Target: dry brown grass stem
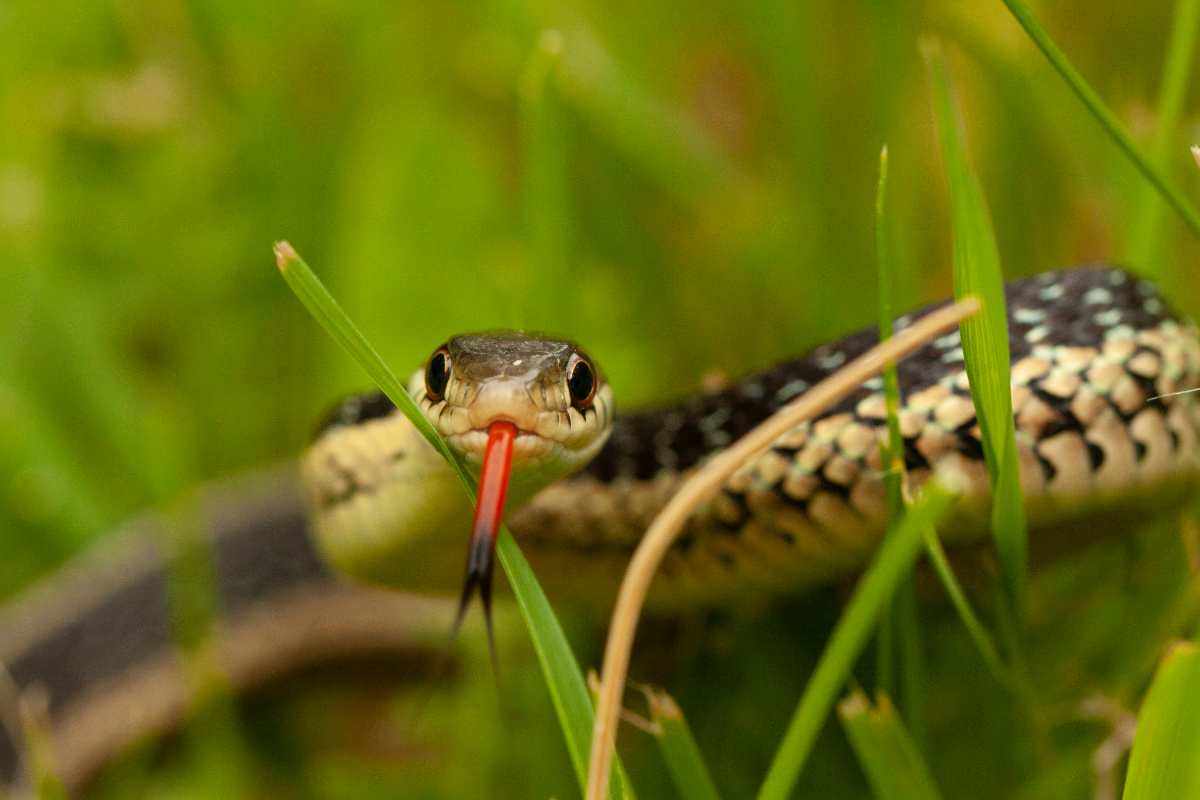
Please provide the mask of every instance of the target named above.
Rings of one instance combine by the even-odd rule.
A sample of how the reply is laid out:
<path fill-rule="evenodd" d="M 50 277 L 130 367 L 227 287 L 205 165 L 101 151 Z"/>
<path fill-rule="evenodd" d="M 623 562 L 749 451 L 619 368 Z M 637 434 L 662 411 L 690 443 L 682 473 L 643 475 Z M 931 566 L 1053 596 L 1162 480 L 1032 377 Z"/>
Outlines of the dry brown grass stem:
<path fill-rule="evenodd" d="M 853 361 L 760 424 L 706 464 L 679 489 L 649 527 L 627 569 L 616 602 L 607 639 L 589 761 L 587 800 L 602 800 L 606 797 L 617 724 L 636 627 L 644 601 L 657 569 L 694 508 L 710 499 L 737 469 L 770 446 L 781 435 L 845 397 L 892 362 L 897 361 L 980 310 L 979 300 L 968 298 L 929 314 Z"/>

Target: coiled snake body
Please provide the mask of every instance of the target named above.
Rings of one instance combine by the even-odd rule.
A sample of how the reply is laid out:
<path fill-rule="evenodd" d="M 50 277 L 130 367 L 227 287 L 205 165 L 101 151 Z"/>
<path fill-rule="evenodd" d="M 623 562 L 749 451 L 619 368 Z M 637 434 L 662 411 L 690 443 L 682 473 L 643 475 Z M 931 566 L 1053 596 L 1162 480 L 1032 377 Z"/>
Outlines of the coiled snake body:
<path fill-rule="evenodd" d="M 1043 528 L 1104 511 L 1130 509 L 1138 496 L 1156 499 L 1178 479 L 1184 483 L 1198 468 L 1196 397 L 1171 394 L 1200 384 L 1200 352 L 1195 327 L 1172 316 L 1152 286 L 1120 270 L 1095 267 L 1048 273 L 1007 287 L 1014 408 L 1022 483 L 1032 524 Z M 862 567 L 882 534 L 886 514 L 880 453 L 887 427 L 881 379 L 874 379 L 815 420 L 797 427 L 731 479 L 716 500 L 696 512 L 657 578 L 652 601 L 671 606 L 710 602 L 741 593 L 825 581 Z M 611 595 L 626 560 L 655 513 L 692 470 L 782 406 L 876 343 L 877 334 L 869 329 L 747 378 L 722 391 L 692 396 L 676 406 L 614 416 L 609 438 L 586 465 L 566 457 L 560 471 L 581 470 L 537 493 L 524 490 L 525 504 L 509 516 L 510 527 L 548 584 L 562 583 L 562 593 Z M 458 569 L 466 520 L 436 511 L 414 514 L 412 450 L 430 450 L 385 399 L 376 395 L 352 400 L 317 439 L 304 460 L 316 526 L 335 561 L 344 557 L 348 571 L 407 586 L 448 581 L 431 564 Z M 960 543 L 982 535 L 989 484 L 958 331 L 933 341 L 898 366 L 904 405 L 899 413 L 911 489 L 935 473 L 961 490 L 968 500 L 946 534 Z M 483 341 L 453 356 L 464 372 L 458 397 L 430 404 L 421 373 L 411 383 L 428 416 L 450 437 L 468 429 L 478 436 L 497 410 L 470 393 L 493 378 L 480 363 L 521 360 L 522 348 L 510 343 L 502 356 Z M 437 473 L 460 507 L 459 489 L 435 455 L 419 464 L 426 486 Z M 609 426 L 612 400 L 597 397 L 594 413 L 597 441 Z M 474 402 L 487 406 L 469 421 L 453 422 L 454 415 Z M 900 328 L 936 307 L 899 319 Z M 346 554 L 367 539 L 366 554 Z M 432 552 L 440 542 L 453 551 L 442 556 Z M 541 408 L 536 398 L 526 400 L 535 415 Z"/>
<path fill-rule="evenodd" d="M 385 398 L 366 394 L 336 409 L 302 459 L 303 492 L 290 476 L 216 495 L 211 521 L 223 618 L 219 629 L 225 668 L 235 686 L 263 682 L 302 663 L 401 646 L 432 630 L 444 633 L 449 608 L 405 595 L 354 586 L 333 578 L 323 561 L 368 580 L 410 588 L 452 589 L 471 516 L 460 487 L 444 462 Z M 423 411 L 471 467 L 480 465 L 489 425 L 500 419 L 516 428 L 508 523 L 552 595 L 607 601 L 646 525 L 689 472 L 772 413 L 875 343 L 876 333 L 865 330 L 730 386 L 655 410 L 615 415 L 611 390 L 590 358 L 571 343 L 507 334 L 459 337 L 439 348 L 409 386 Z M 1200 386 L 1200 342 L 1194 325 L 1172 314 L 1150 284 L 1116 268 L 1088 267 L 1040 275 L 1008 286 L 1012 389 L 1023 488 L 1036 544 L 1062 535 L 1065 523 L 1178 499 L 1200 470 L 1200 400 L 1181 391 Z M 827 581 L 862 567 L 881 535 L 886 516 L 879 445 L 886 434 L 882 384 L 875 379 L 819 418 L 796 427 L 733 477 L 715 500 L 696 512 L 657 578 L 652 601 L 665 608 L 722 601 L 740 594 Z M 106 555 L 94 556 L 5 609 L 0 619 L 0 658 L 19 689 L 44 688 L 62 776 L 76 788 L 123 744 L 182 717 L 189 692 L 172 645 L 162 556 L 145 531 L 149 520 Z M 930 343 L 899 365 L 905 457 L 911 490 L 935 473 L 958 487 L 968 500 L 944 533 L 953 541 L 968 542 L 985 532 L 988 478 L 957 332 Z M 0 739 L 0 779 L 14 785 L 21 775 L 21 749 L 10 724 Z M 302 507 L 306 507 L 322 559 L 313 551 Z M 932 308 L 897 321 L 900 328 Z"/>

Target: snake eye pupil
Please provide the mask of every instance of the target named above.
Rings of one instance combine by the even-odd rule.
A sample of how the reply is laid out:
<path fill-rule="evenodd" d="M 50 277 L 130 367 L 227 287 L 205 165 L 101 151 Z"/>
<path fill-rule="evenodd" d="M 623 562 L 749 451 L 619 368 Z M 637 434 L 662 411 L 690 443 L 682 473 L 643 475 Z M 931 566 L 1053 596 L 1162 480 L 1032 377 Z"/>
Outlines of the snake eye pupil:
<path fill-rule="evenodd" d="M 580 409 L 588 407 L 592 401 L 595 389 L 595 377 L 592 369 L 588 362 L 580 358 L 576 360 L 570 370 L 567 382 L 573 405 Z"/>
<path fill-rule="evenodd" d="M 449 356 L 445 349 L 439 349 L 430 359 L 426 372 L 426 393 L 433 401 L 440 401 L 443 397 L 450 375 L 450 361 Z"/>

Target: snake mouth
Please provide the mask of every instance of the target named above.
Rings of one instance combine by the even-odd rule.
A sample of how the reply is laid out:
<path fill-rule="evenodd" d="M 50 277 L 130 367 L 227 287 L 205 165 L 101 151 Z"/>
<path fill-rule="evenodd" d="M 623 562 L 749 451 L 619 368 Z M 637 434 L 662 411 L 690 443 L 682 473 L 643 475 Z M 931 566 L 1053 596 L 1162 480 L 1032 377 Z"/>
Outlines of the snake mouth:
<path fill-rule="evenodd" d="M 490 428 L 497 423 L 505 423 L 512 426 L 515 432 L 512 445 L 512 460 L 515 466 L 524 466 L 542 463 L 554 456 L 562 446 L 559 442 L 518 426 L 510 420 L 492 420 L 484 428 L 474 428 L 464 432 L 446 436 L 447 441 L 454 450 L 460 453 L 471 466 L 482 466 L 488 445 Z"/>

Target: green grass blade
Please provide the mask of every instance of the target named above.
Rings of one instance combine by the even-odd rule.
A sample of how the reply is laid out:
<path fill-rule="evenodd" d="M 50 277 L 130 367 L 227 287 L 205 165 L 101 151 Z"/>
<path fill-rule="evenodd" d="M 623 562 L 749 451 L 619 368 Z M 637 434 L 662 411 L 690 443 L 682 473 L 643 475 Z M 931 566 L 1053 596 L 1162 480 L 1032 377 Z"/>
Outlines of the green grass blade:
<path fill-rule="evenodd" d="M 759 793 L 759 800 L 785 800 L 789 796 L 840 689 L 844 685 L 857 658 L 873 630 L 880 613 L 900 582 L 909 574 L 921 549 L 925 527 L 936 525 L 949 508 L 956 497 L 931 481 L 910 509 L 899 526 L 883 543 L 876 557 L 856 588 L 809 680 Z"/>
<path fill-rule="evenodd" d="M 1200 0 L 1176 0 L 1174 17 L 1156 109 L 1154 135 L 1149 146 L 1149 159 L 1158 170 L 1166 172 L 1179 124 L 1181 110 L 1186 97 L 1200 16 Z M 1127 250 L 1130 263 L 1162 278 L 1162 265 L 1158 261 L 1162 224 L 1162 206 L 1151 185 L 1141 184 L 1141 190 L 1135 206 Z"/>
<path fill-rule="evenodd" d="M 1027 578 L 1027 536 L 1025 512 L 1019 479 L 1011 397 L 1009 352 L 1003 276 L 990 216 L 980 183 L 969 165 L 963 135 L 958 124 L 945 57 L 939 45 L 933 41 L 925 47 L 933 91 L 936 118 L 949 190 L 953 227 L 955 296 L 977 295 L 983 304 L 982 313 L 962 323 L 961 329 L 966 368 L 982 434 L 982 442 L 993 492 L 992 528 L 1009 598 L 1019 620 L 1023 616 Z"/>
<path fill-rule="evenodd" d="M 893 307 L 894 277 L 889 257 L 889 245 L 886 227 L 886 208 L 888 173 L 888 150 L 886 144 L 880 151 L 875 209 L 876 254 L 879 278 L 879 319 L 880 341 L 885 341 L 893 335 Z M 899 396 L 897 372 L 894 364 L 888 364 L 883 371 L 884 390 L 888 413 L 888 439 L 882 451 L 883 477 L 887 506 L 887 518 L 890 525 L 899 519 L 903 509 L 901 461 L 897 463 L 896 454 L 903 452 L 903 441 L 900 435 L 898 418 Z M 895 645 L 894 640 L 895 617 L 893 604 L 889 604 L 888 610 L 880 619 L 877 642 L 877 687 L 882 690 L 893 691 Z"/>
<path fill-rule="evenodd" d="M 497 543 L 497 554 L 509 580 L 528 628 L 557 713 L 565 734 L 572 764 L 582 789 L 586 781 L 588 750 L 593 724 L 594 708 L 582 674 L 559 623 L 532 570 L 513 537 L 504 529 Z M 609 796 L 632 798 L 634 793 L 621 763 L 615 760 L 616 777 L 610 784 Z"/>
<path fill-rule="evenodd" d="M 879 174 L 876 198 L 876 250 L 879 279 L 879 319 L 880 341 L 890 339 L 894 332 L 896 277 L 888 234 L 887 201 L 888 177 L 888 149 L 886 145 L 880 151 Z M 885 466 L 884 479 L 889 519 L 898 519 L 904 507 L 902 491 L 904 474 L 904 443 L 899 424 L 900 392 L 896 365 L 890 362 L 882 372 L 887 415 L 888 438 L 883 460 Z"/>
<path fill-rule="evenodd" d="M 897 653 L 904 709 L 918 736 L 924 728 L 920 725 L 923 689 L 920 631 L 916 609 L 915 585 L 910 577 L 899 586 L 887 613 L 880 619 L 879 642 L 878 688 L 888 689 L 893 675 L 892 665 Z M 876 254 L 879 278 L 879 320 L 880 342 L 893 336 L 898 279 L 890 240 L 891 222 L 888 212 L 888 149 L 885 144 L 880 153 L 875 213 Z M 888 439 L 883 449 L 884 479 L 890 533 L 903 514 L 904 446 L 898 416 L 901 400 L 896 364 L 889 364 L 882 372 L 887 419 Z"/>
<path fill-rule="evenodd" d="M 1200 237 L 1200 214 L 1182 194 L 1166 180 L 1159 169 L 1141 154 L 1129 133 L 1113 113 L 1084 79 L 1037 21 L 1025 3 L 1020 0 L 1003 0 L 1005 5 L 1055 69 L 1137 169 L 1158 191 L 1183 219 L 1196 235 Z"/>
<path fill-rule="evenodd" d="M 1159 800 L 1200 796 L 1200 647 L 1189 642 L 1175 644 L 1169 651 L 1158 669 L 1140 712 L 1123 795 L 1126 800 Z"/>
<path fill-rule="evenodd" d="M 364 369 L 372 380 L 410 421 L 430 444 L 444 456 L 471 491 L 475 488 L 474 481 L 454 453 L 419 410 L 400 381 L 350 319 L 307 264 L 287 242 L 278 242 L 275 247 L 278 268 L 286 282 L 309 312 L 332 338 Z"/>
<path fill-rule="evenodd" d="M 997 681 L 1007 686 L 1013 686 L 1013 677 L 1004 664 L 994 641 L 974 611 L 951 566 L 935 529 L 930 528 L 925 531 L 926 553 L 964 626 L 983 659 L 985 664 Z"/>
<path fill-rule="evenodd" d="M 536 579 L 507 528 L 502 526 L 497 546 L 498 556 L 507 576 L 534 644 L 565 738 L 571 760 L 582 789 L 586 780 L 587 758 L 594 712 L 581 672 L 560 625 Z M 333 298 L 308 266 L 287 242 L 279 242 L 275 249 L 279 269 L 289 286 L 326 332 L 354 358 L 397 407 L 447 460 L 463 482 L 470 497 L 474 497 L 476 482 L 421 413 L 398 379 Z M 614 761 L 615 778 L 610 784 L 610 798 L 632 797 L 633 793 L 619 762 Z"/>
<path fill-rule="evenodd" d="M 926 551 L 954 606 L 989 669 L 998 680 L 1007 685 L 1012 681 L 991 638 L 970 605 L 946 558 L 934 528 L 928 528 L 925 535 Z M 903 513 L 904 447 L 898 416 L 901 400 L 896 366 L 890 364 L 883 373 L 888 436 L 882 460 L 885 465 L 884 479 L 889 521 L 899 521 Z M 888 150 L 885 145 L 880 154 L 879 180 L 876 198 L 876 249 L 879 268 L 880 292 L 879 315 L 880 339 L 885 340 L 893 334 L 894 302 L 896 282 L 895 268 L 891 257 L 886 213 L 887 201 Z M 883 651 L 883 632 L 894 626 L 898 631 L 902 650 L 919 653 L 919 631 L 916 627 L 915 588 L 910 580 L 900 586 L 893 604 L 891 626 L 887 618 L 881 620 L 881 651 Z M 910 657 L 901 659 L 905 705 L 910 721 L 918 721 L 920 676 Z M 888 683 L 881 679 L 880 686 L 886 689 Z M 888 672 L 881 663 L 880 674 Z M 881 653 L 881 662 L 889 657 Z"/>
<path fill-rule="evenodd" d="M 886 694 L 879 694 L 876 706 L 872 707 L 866 695 L 860 690 L 855 690 L 837 706 L 843 727 L 876 797 L 882 800 L 939 800 L 941 794 L 923 757 Z"/>
<path fill-rule="evenodd" d="M 720 796 L 712 779 L 707 766 L 680 707 L 667 693 L 654 689 L 647 689 L 646 693 L 650 708 L 651 720 L 659 727 L 655 735 L 662 755 L 680 796 L 689 800 L 718 800 Z"/>

